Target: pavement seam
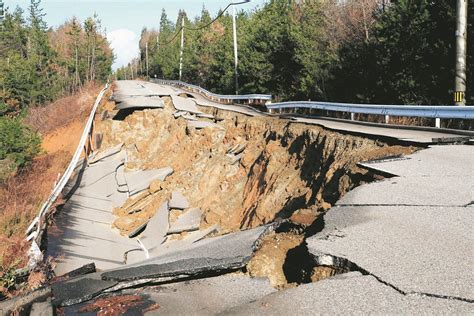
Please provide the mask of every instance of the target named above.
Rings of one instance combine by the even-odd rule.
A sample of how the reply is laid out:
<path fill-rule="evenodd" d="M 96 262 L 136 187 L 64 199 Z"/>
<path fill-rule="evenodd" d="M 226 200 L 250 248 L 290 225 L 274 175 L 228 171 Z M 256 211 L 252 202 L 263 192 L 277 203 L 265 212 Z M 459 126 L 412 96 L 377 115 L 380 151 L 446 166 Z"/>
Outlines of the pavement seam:
<path fill-rule="evenodd" d="M 373 277 L 380 283 L 391 288 L 400 294 L 405 296 L 416 295 L 429 297 L 434 298 L 452 300 L 460 301 L 470 303 L 474 303 L 474 299 L 470 299 L 461 297 L 444 295 L 430 293 L 420 292 L 406 292 L 394 285 L 384 280 L 380 277 L 370 272 L 362 267 L 356 263 L 346 258 L 338 256 L 333 255 L 328 253 L 324 253 L 324 255 L 329 256 L 337 261 L 344 262 L 349 268 L 350 266 L 351 271 L 357 271 L 365 275 L 369 275 Z M 317 260 L 318 255 L 312 255 Z"/>

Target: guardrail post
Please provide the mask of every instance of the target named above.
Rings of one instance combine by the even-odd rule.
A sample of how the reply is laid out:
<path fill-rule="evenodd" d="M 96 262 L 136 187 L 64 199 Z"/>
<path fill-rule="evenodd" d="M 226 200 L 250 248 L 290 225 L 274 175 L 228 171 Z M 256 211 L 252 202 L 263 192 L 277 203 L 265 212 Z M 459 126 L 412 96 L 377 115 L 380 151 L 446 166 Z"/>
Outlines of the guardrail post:
<path fill-rule="evenodd" d="M 351 121 L 354 121 L 355 119 L 355 113 L 351 113 Z"/>
<path fill-rule="evenodd" d="M 389 115 L 385 115 L 385 124 L 389 124 L 390 122 L 390 116 Z"/>
<path fill-rule="evenodd" d="M 436 118 L 435 121 L 435 127 L 437 128 L 441 128 L 441 120 L 440 118 Z"/>

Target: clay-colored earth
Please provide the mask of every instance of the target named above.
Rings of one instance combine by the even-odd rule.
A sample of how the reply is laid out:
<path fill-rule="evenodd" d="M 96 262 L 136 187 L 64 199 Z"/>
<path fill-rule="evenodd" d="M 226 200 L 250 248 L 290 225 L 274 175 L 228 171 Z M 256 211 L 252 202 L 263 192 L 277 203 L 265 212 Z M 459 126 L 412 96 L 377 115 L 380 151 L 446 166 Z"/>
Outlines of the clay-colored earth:
<path fill-rule="evenodd" d="M 222 128 L 198 130 L 187 128 L 185 118 L 173 119 L 174 109 L 168 97 L 165 109 L 158 109 L 137 111 L 122 120 L 106 120 L 98 124 L 97 131 L 104 134 L 103 146 L 107 148 L 123 142 L 128 154 L 127 170 L 148 169 L 172 167 L 175 172 L 165 182 L 153 184 L 149 191 L 146 203 L 139 212 L 131 214 L 127 207 L 114 211 L 119 217 L 114 224 L 123 234 L 127 234 L 154 215 L 157 209 L 174 190 L 181 190 L 189 200 L 192 207 L 198 207 L 203 210 L 202 227 L 219 224 L 223 233 L 254 227 L 271 222 L 277 218 L 290 218 L 296 223 L 308 226 L 322 213 L 326 212 L 343 194 L 364 182 L 374 181 L 374 176 L 357 166 L 357 162 L 413 152 L 415 148 L 392 146 L 383 142 L 329 131 L 316 126 L 297 124 L 274 118 L 253 118 L 227 111 L 200 109 L 211 113 L 223 120 L 218 123 Z M 238 145 L 245 148 L 239 160 L 226 154 L 229 150 Z"/>
<path fill-rule="evenodd" d="M 247 270 L 252 277 L 267 277 L 269 280 L 272 286 L 281 289 L 288 286 L 287 278 L 283 269 L 283 266 L 286 260 L 288 251 L 298 246 L 303 242 L 304 238 L 303 236 L 290 233 L 281 233 L 279 234 L 273 233 L 263 237 L 259 248 L 247 266 Z"/>

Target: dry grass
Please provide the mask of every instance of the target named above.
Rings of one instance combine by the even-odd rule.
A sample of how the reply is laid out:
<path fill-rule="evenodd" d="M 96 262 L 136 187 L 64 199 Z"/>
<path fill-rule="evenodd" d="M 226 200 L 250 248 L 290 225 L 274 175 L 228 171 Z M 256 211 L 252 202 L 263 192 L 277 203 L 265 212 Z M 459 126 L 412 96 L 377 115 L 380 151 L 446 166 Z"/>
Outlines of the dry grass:
<path fill-rule="evenodd" d="M 92 83 L 84 87 L 81 91 L 74 95 L 62 98 L 44 107 L 38 107 L 30 109 L 25 122 L 35 130 L 44 135 L 62 127 L 66 126 L 72 122 L 81 118 L 84 119 L 88 116 L 90 110 L 101 88 L 101 86 Z"/>
<path fill-rule="evenodd" d="M 56 145 L 59 150 L 52 151 L 36 158 L 28 168 L 20 171 L 15 175 L 6 180 L 0 187 L 0 295 L 6 285 L 5 280 L 9 278 L 12 270 L 23 267 L 27 264 L 27 252 L 30 244 L 25 241 L 25 231 L 38 212 L 41 205 L 49 195 L 55 183 L 64 171 L 72 156 L 76 145 L 72 146 L 64 146 L 72 142 L 77 145 L 83 128 L 74 128 L 68 137 L 54 136 L 56 143 L 51 145 L 51 135 L 58 134 L 58 131 L 68 130 L 70 126 L 83 126 L 100 88 L 98 85 L 90 85 L 75 95 L 63 98 L 45 107 L 31 109 L 25 121 L 50 141 L 49 146 Z"/>

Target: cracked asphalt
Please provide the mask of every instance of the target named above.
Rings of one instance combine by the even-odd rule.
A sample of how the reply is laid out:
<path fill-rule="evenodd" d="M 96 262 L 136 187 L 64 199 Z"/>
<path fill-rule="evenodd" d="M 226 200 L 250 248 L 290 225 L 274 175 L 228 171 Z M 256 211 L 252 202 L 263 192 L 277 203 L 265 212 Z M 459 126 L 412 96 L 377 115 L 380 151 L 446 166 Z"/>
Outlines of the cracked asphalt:
<path fill-rule="evenodd" d="M 472 228 L 474 205 L 474 147 L 467 145 L 444 145 L 430 147 L 407 157 L 360 164 L 373 171 L 395 176 L 379 182 L 363 185 L 348 193 L 324 216 L 324 229 L 306 240 L 309 252 L 314 257 L 350 265 L 354 271 L 314 283 L 276 292 L 267 281 L 234 275 L 222 276 L 182 282 L 183 276 L 188 277 L 211 271 L 218 271 L 245 266 L 252 256 L 255 241 L 264 233 L 265 227 L 220 237 L 211 238 L 174 253 L 168 254 L 133 265 L 117 268 L 118 264 L 104 265 L 104 269 L 112 269 L 53 286 L 55 305 L 67 305 L 83 302 L 122 282 L 128 283 L 157 276 L 175 283 L 164 285 L 157 291 L 144 290 L 150 299 L 163 307 L 148 314 L 261 314 L 284 315 L 292 314 L 403 313 L 457 314 L 474 312 L 474 253 Z M 404 141 L 432 142 L 437 133 L 406 131 L 392 133 L 392 137 Z M 175 89 L 146 83 L 149 95 L 159 95 Z M 107 236 L 113 247 L 130 248 L 131 244 L 114 235 Z M 365 129 L 348 123 L 338 123 L 337 129 Z M 387 136 L 388 131 L 371 127 L 372 136 Z M 109 221 L 111 204 L 106 202 L 103 222 Z M 88 217 L 83 225 L 95 233 L 97 229 L 91 223 Z M 78 245 L 88 250 L 95 239 L 88 236 L 88 245 Z M 248 115 L 259 115 L 245 108 L 239 108 Z M 219 106 L 233 112 L 238 106 Z M 199 97 L 201 103 L 208 102 Z M 92 223 L 103 226 L 102 222 Z M 84 190 L 84 195 L 92 193 Z"/>

